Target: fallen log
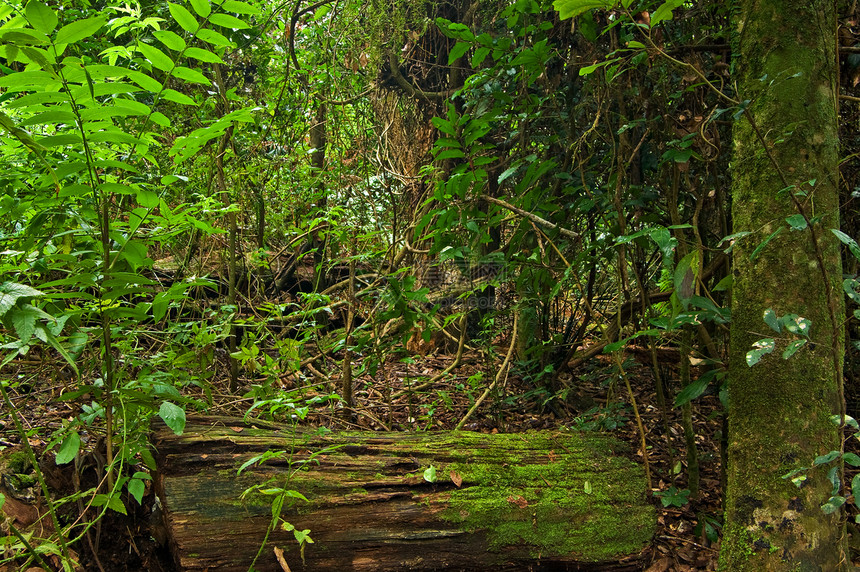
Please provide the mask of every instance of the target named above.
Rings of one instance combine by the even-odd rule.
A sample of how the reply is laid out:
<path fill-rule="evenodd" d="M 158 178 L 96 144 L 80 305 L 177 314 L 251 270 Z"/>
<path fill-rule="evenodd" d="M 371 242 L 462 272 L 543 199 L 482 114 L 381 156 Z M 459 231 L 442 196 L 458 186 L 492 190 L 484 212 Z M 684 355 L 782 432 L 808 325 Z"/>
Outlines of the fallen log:
<path fill-rule="evenodd" d="M 159 468 L 155 480 L 174 557 L 180 570 L 248 571 L 269 529 L 274 528 L 253 568 L 260 571 L 307 570 L 319 571 L 446 570 L 640 570 L 642 553 L 654 533 L 655 519 L 641 467 L 624 456 L 630 448 L 607 435 L 564 432 L 531 432 L 522 434 L 329 432 L 300 428 L 281 428 L 265 423 L 247 423 L 235 418 L 189 416 L 184 434 L 178 436 L 158 422 L 153 430 Z M 301 550 L 293 533 L 273 524 L 272 492 L 280 488 L 301 493 L 309 502 L 288 495 L 278 517 L 301 531 L 309 528 L 312 541 Z M 237 472 L 239 467 L 264 453 L 269 458 Z M 256 492 L 239 497 L 256 486 Z"/>

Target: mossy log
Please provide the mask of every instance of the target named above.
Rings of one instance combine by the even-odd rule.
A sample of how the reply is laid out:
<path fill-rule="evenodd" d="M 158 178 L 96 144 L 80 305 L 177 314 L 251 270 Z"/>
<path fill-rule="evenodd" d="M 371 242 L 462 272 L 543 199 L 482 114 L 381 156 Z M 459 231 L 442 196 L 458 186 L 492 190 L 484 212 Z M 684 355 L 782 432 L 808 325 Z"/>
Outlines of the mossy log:
<path fill-rule="evenodd" d="M 553 432 L 490 435 L 468 432 L 380 433 L 372 432 L 322 432 L 299 428 L 285 428 L 222 417 L 189 417 L 184 434 L 179 437 L 159 423 L 153 428 L 159 466 L 156 484 L 173 553 L 181 570 L 247 571 L 271 526 L 273 497 L 260 491 L 281 488 L 300 492 L 308 501 L 289 497 L 279 517 L 299 530 L 309 529 L 313 544 L 305 544 L 303 556 L 293 534 L 275 525 L 254 567 L 261 571 L 286 570 L 275 553 L 283 549 L 283 561 L 294 570 L 376 571 L 381 570 L 641 570 L 641 554 L 654 533 L 655 513 L 648 500 L 643 470 L 626 456 L 627 446 L 606 435 Z M 275 454 L 263 463 L 253 463 L 237 475 L 237 468 L 262 453 Z M 435 469 L 435 482 L 425 480 L 425 470 Z M 257 492 L 243 496 L 243 492 L 257 486 Z"/>

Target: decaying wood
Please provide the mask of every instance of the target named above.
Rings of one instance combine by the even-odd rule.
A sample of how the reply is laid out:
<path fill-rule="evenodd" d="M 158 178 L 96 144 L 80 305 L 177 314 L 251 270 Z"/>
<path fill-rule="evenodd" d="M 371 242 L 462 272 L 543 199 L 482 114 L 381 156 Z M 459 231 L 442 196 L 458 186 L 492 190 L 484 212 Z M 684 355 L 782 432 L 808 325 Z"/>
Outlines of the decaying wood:
<path fill-rule="evenodd" d="M 640 570 L 640 553 L 652 536 L 655 520 L 641 468 L 624 456 L 628 447 L 605 435 L 552 432 L 491 435 L 467 432 L 411 433 L 340 432 L 327 434 L 301 428 L 291 429 L 221 417 L 189 417 L 184 434 L 178 437 L 161 424 L 153 427 L 159 465 L 156 483 L 174 555 L 182 570 L 247 571 L 272 519 L 272 497 L 257 493 L 239 499 L 245 489 L 265 483 L 268 489 L 280 487 L 302 493 L 310 502 L 287 503 L 279 516 L 300 530 L 309 529 L 314 543 L 304 546 L 304 562 L 293 533 L 276 527 L 254 568 L 261 571 L 282 571 L 285 563 L 294 571 L 461 570 Z M 237 476 L 237 468 L 249 459 L 270 450 L 285 452 L 261 465 L 254 464 Z M 436 482 L 425 480 L 425 471 L 433 466 Z"/>

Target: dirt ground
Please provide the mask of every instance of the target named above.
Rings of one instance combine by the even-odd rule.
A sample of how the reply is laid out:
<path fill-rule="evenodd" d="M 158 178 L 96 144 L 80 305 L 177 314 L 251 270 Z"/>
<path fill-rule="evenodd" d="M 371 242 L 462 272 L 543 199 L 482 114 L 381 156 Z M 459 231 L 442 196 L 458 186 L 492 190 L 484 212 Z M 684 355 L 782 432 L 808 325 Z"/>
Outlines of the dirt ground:
<path fill-rule="evenodd" d="M 607 431 L 630 443 L 641 464 L 645 462 L 631 402 L 635 399 L 645 430 L 654 504 L 658 512 L 658 530 L 642 561 L 647 572 L 716 570 L 721 520 L 721 445 L 723 418 L 716 389 L 693 401 L 693 417 L 701 478 L 699 495 L 687 498 L 687 453 L 679 408 L 670 408 L 667 420 L 656 402 L 653 368 L 640 362 L 632 351 L 624 365 L 633 390 L 632 398 L 608 356 L 599 356 L 556 378 L 554 392 L 543 391 L 513 372 L 465 423 L 465 430 L 493 433 L 566 427 L 584 431 Z M 474 352 L 465 353 L 461 364 L 449 376 L 429 387 L 418 389 L 421 383 L 451 365 L 454 356 L 432 352 L 411 360 L 390 362 L 374 376 L 355 379 L 357 417 L 348 422 L 331 400 L 320 400 L 303 423 L 332 429 L 401 430 L 446 430 L 455 428 L 489 383 L 486 359 Z M 58 401 L 57 396 L 71 388 L 69 380 L 51 373 L 45 361 L 33 360 L 14 364 L 33 382 L 17 385 L 10 396 L 36 453 L 52 495 L 57 498 L 94 486 L 104 473 L 104 440 L 95 434 L 82 434 L 84 451 L 75 462 L 59 467 L 53 462 L 52 433 L 79 415 L 89 402 L 86 395 L 71 401 Z M 85 571 L 175 571 L 152 489 L 147 485 L 142 505 L 128 497 L 128 516 L 109 510 L 73 548 Z M 6 495 L 5 514 L 19 529 L 39 537 L 51 532 L 41 492 L 36 483 L 10 483 L 11 474 L 33 472 L 10 466 L 10 459 L 21 459 L 21 441 L 8 410 L 0 415 L 0 471 L 3 475 L 0 491 Z M 208 413 L 244 416 L 253 399 L 227 392 L 226 364 L 214 364 L 219 374 L 212 379 L 214 405 Z M 336 386 L 317 379 L 285 375 L 276 382 L 286 389 L 302 388 L 306 400 L 335 390 Z M 96 509 L 85 510 L 83 498 L 63 504 L 59 510 L 62 519 L 92 519 Z M 676 366 L 669 360 L 659 368 L 671 399 L 679 390 Z M 0 572 L 18 570 L 25 560 L 8 560 L 9 550 L 0 546 Z M 384 395 L 406 390 L 390 402 Z M 57 558 L 46 556 L 49 566 L 56 566 Z M 484 370 L 483 382 L 477 374 Z"/>

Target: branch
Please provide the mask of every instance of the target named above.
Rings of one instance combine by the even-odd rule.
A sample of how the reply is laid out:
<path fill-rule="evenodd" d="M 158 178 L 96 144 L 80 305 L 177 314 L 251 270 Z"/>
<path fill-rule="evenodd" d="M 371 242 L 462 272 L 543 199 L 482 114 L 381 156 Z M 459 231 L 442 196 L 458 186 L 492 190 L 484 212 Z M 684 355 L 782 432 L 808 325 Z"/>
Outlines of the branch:
<path fill-rule="evenodd" d="M 502 200 L 489 196 L 481 197 L 488 202 L 504 208 L 522 216 L 543 227 L 553 229 L 557 229 L 561 234 L 570 238 L 576 239 L 581 238 L 579 234 L 570 230 L 561 227 L 534 214 L 521 209 Z"/>
<path fill-rule="evenodd" d="M 399 69 L 399 60 L 393 49 L 389 48 L 386 51 L 388 57 L 391 70 L 391 75 L 399 87 L 409 94 L 416 97 L 420 97 L 433 100 L 445 100 L 457 91 L 452 89 L 452 90 L 433 92 L 424 91 L 417 88 L 408 81 L 401 73 Z"/>

